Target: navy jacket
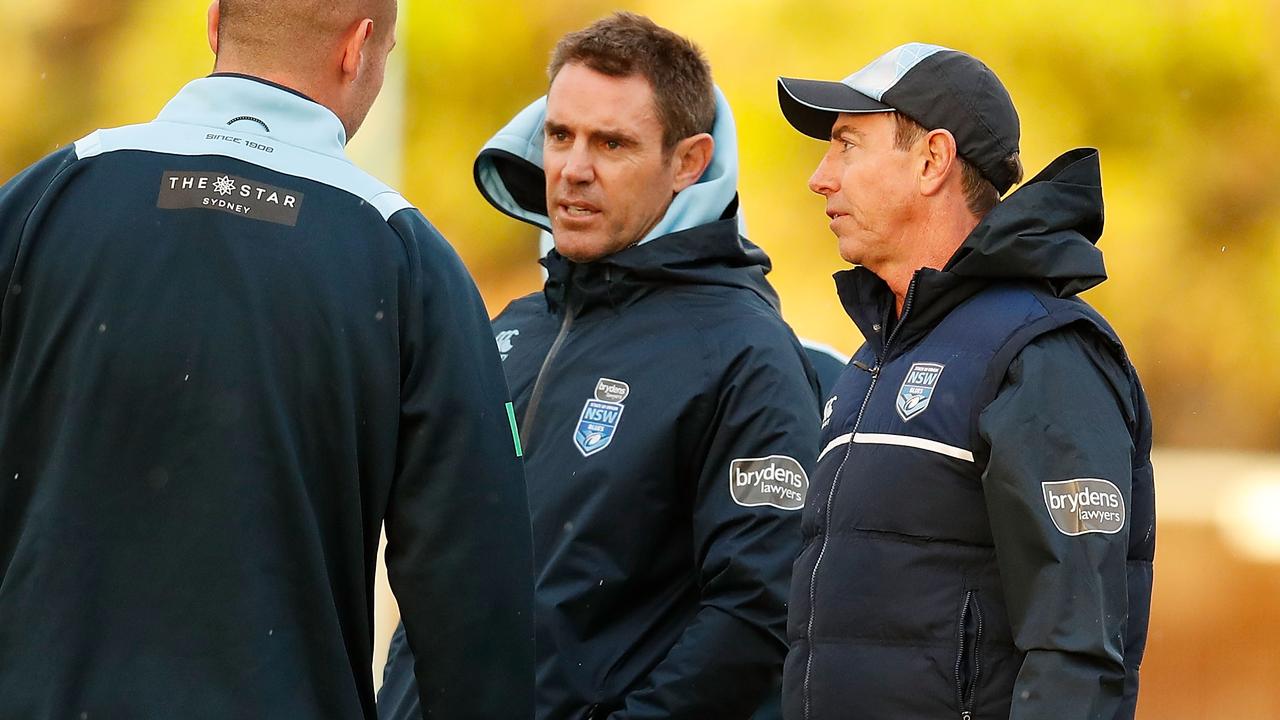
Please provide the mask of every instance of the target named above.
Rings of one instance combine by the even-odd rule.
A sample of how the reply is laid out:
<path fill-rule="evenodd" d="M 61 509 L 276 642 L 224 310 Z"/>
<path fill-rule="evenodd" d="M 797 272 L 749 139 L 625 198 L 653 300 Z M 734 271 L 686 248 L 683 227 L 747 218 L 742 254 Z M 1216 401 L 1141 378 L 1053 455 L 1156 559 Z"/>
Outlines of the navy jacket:
<path fill-rule="evenodd" d="M 482 302 L 456 253 L 409 202 L 347 161 L 343 125 L 329 110 L 285 89 L 243 77 L 214 76 L 188 84 L 151 124 L 100 131 L 36 164 L 0 190 L 0 718 L 374 718 L 372 675 L 373 585 L 380 530 L 386 522 L 388 571 L 420 662 L 424 702 L 437 718 L 528 718 L 532 701 L 531 547 L 523 477 L 505 407 L 508 394 Z"/>
<path fill-rule="evenodd" d="M 735 221 L 725 220 L 654 241 L 589 265 L 572 264 L 553 252 L 546 261 L 550 276 L 544 293 L 517 300 L 494 321 L 524 440 L 534 531 L 538 641 L 538 717 L 547 720 L 590 718 L 748 718 L 774 685 L 785 648 L 785 595 L 799 539 L 799 513 L 807 488 L 808 457 L 816 456 L 818 420 L 814 381 L 798 342 L 777 313 L 775 297 L 762 277 L 768 261 L 760 250 L 739 238 Z M 391 708 L 399 658 L 392 658 L 382 699 L 384 717 L 406 717 Z"/>
<path fill-rule="evenodd" d="M 544 261 L 549 276 L 543 292 L 514 301 L 493 323 L 525 443 L 527 476 L 534 529 L 538 663 L 537 716 L 540 720 L 746 719 L 776 687 L 785 646 L 785 599 L 818 432 L 816 380 L 799 343 L 779 314 L 777 297 L 764 277 L 771 267 L 766 254 L 738 234 L 736 137 L 728 104 L 717 91 L 714 158 L 698 182 L 676 195 L 663 218 L 637 245 L 591 264 L 572 263 L 553 251 Z M 484 148 L 476 164 L 476 182 L 489 201 L 511 216 L 548 230 L 541 156 L 545 99 L 528 106 Z M 379 695 L 381 717 L 399 720 L 419 716 L 404 668 L 410 654 L 397 642 Z"/>
<path fill-rule="evenodd" d="M 897 321 L 892 292 L 868 270 L 858 269 L 837 276 L 842 302 L 868 339 L 834 387 L 804 526 L 805 544 L 793 577 L 789 625 L 791 645 L 784 676 L 784 716 L 790 720 L 922 720 L 934 718 L 1048 720 L 1133 718 L 1148 617 L 1154 547 L 1154 497 L 1150 458 L 1151 428 L 1143 391 L 1117 337 L 1101 316 L 1074 295 L 1105 278 L 1095 242 L 1103 227 L 1097 152 L 1080 149 L 1064 156 L 989 213 L 943 271 L 917 271 Z"/>

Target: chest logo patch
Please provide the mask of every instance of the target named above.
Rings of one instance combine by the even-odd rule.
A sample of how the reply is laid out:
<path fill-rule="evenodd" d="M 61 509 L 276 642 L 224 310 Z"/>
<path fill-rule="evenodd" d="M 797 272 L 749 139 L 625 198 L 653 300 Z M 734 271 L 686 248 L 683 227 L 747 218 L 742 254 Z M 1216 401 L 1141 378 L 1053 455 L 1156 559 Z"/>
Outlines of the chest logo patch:
<path fill-rule="evenodd" d="M 498 333 L 495 337 L 496 344 L 502 361 L 506 360 L 513 348 L 514 339 L 521 334 L 518 329 L 516 330 L 505 330 Z"/>
<path fill-rule="evenodd" d="M 624 409 L 623 402 L 630 393 L 629 385 L 621 381 L 600 377 L 594 391 L 594 397 L 587 400 L 574 432 L 573 441 L 575 446 L 586 458 L 605 449 L 610 445 L 614 437 Z"/>
<path fill-rule="evenodd" d="M 830 423 L 834 409 L 834 406 L 838 400 L 838 396 L 833 396 L 824 404 L 822 423 L 821 427 L 824 429 L 828 427 Z"/>
<path fill-rule="evenodd" d="M 764 458 L 742 458 L 733 460 L 730 465 L 730 491 L 735 502 L 746 507 L 770 506 L 783 510 L 794 511 L 804 508 L 809 482 L 805 469 L 792 457 L 779 455 L 772 455 Z"/>
<path fill-rule="evenodd" d="M 908 371 L 896 399 L 896 409 L 903 421 L 909 421 L 927 409 L 938 381 L 944 369 L 944 364 L 925 362 L 913 364 Z"/>
<path fill-rule="evenodd" d="M 1116 534 L 1124 527 L 1126 515 L 1123 496 L 1115 484 L 1103 479 L 1081 478 L 1064 481 L 1042 483 L 1043 494 L 1050 517 L 1059 531 L 1068 536 L 1077 536 L 1089 533 Z"/>

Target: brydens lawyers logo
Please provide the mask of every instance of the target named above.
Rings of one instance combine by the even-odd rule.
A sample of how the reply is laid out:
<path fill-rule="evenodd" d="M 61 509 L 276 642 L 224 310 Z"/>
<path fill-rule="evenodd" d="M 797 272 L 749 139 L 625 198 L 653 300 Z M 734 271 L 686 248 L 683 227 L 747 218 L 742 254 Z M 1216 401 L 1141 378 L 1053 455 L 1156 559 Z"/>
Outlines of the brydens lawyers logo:
<path fill-rule="evenodd" d="M 926 362 L 913 364 L 908 371 L 896 399 L 896 407 L 899 415 L 905 421 L 909 421 L 927 409 L 938 381 L 944 369 L 944 364 Z"/>
<path fill-rule="evenodd" d="M 1071 480 L 1042 483 L 1044 498 L 1050 516 L 1058 530 L 1069 537 L 1091 533 L 1116 534 L 1124 527 L 1126 514 L 1123 496 L 1115 484 L 1103 479 L 1081 478 Z"/>
<path fill-rule="evenodd" d="M 202 208 L 220 211 L 247 218 L 290 226 L 296 226 L 304 194 L 222 173 L 167 171 L 163 175 L 157 203 L 158 208 L 180 210 Z"/>
<path fill-rule="evenodd" d="M 605 449 L 610 445 L 615 434 L 624 408 L 623 402 L 629 394 L 630 390 L 628 383 L 600 377 L 594 392 L 594 398 L 587 401 L 584 407 L 573 437 L 574 444 L 584 457 L 588 457 Z"/>
<path fill-rule="evenodd" d="M 733 460 L 730 464 L 730 488 L 733 499 L 740 505 L 748 507 L 770 506 L 784 510 L 798 510 L 803 508 L 809 485 L 809 480 L 803 467 L 793 458 L 780 455 L 772 455 L 761 458 L 742 458 Z"/>

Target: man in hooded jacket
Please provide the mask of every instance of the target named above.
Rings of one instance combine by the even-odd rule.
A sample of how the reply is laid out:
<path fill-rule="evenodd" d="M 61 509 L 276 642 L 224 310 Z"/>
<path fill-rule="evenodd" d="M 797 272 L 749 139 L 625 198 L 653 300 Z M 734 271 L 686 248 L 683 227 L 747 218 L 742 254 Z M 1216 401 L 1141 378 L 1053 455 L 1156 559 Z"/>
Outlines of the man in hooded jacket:
<path fill-rule="evenodd" d="M 696 718 L 745 719 L 775 690 L 785 650 L 785 599 L 792 561 L 799 550 L 799 509 L 804 505 L 819 426 L 815 379 L 798 341 L 779 315 L 777 297 L 764 276 L 771 266 L 764 252 L 740 236 L 737 216 L 735 131 L 728 105 L 712 84 L 706 61 L 691 43 L 639 16 L 621 12 L 560 40 L 552 59 L 550 92 L 521 113 L 484 148 L 476 164 L 476 180 L 485 197 L 504 213 L 553 232 L 556 248 L 542 261 L 549 273 L 543 292 L 514 301 L 493 323 L 523 439 L 535 541 L 535 611 L 537 631 L 537 717 L 543 720 Z M 383 718 L 416 717 L 407 649 L 397 642 L 379 701 Z"/>
<path fill-rule="evenodd" d="M 809 503 L 802 524 L 806 543 L 795 567 L 790 602 L 790 649 L 784 673 L 784 715 L 788 720 L 974 718 L 1119 720 L 1134 717 L 1152 584 L 1154 512 L 1150 419 L 1142 388 L 1114 330 L 1076 294 L 1106 279 L 1097 241 L 1103 216 L 1097 151 L 1088 148 L 1068 152 L 1002 202 L 999 197 L 1021 178 L 1018 117 L 1005 87 L 984 64 L 964 53 L 915 42 L 895 49 L 840 82 L 779 78 L 779 97 L 785 117 L 802 133 L 830 143 L 809 187 L 824 196 L 842 257 L 858 267 L 835 276 L 842 303 L 867 340 L 834 387 Z"/>

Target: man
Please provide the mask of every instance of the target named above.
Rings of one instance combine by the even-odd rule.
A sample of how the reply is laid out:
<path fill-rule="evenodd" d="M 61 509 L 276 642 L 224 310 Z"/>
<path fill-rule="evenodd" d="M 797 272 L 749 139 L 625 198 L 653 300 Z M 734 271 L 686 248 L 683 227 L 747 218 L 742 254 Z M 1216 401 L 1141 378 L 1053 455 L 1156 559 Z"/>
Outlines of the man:
<path fill-rule="evenodd" d="M 386 522 L 388 571 L 416 650 L 423 705 L 438 718 L 520 719 L 532 714 L 531 542 L 522 473 L 505 404 L 509 397 L 478 292 L 452 248 L 403 197 L 352 166 L 343 152 L 379 91 L 397 17 L 394 0 L 295 1 L 225 0 L 209 9 L 209 40 L 217 58 L 214 75 L 188 84 L 150 124 L 97 132 L 35 165 L 0 190 L 0 624 L 0 718 L 375 718 L 371 664 L 374 570 L 381 526 Z"/>
<path fill-rule="evenodd" d="M 1150 422 L 1143 392 L 1116 333 L 1076 294 L 1106 279 L 1096 242 L 1103 218 L 1097 151 L 1070 151 L 1002 202 L 999 197 L 1021 178 L 1018 117 L 1006 89 L 987 67 L 966 53 L 912 43 L 893 50 L 839 83 L 781 78 L 778 93 L 785 117 L 802 133 L 830 142 L 809 187 L 824 197 L 842 258 L 860 267 L 836 275 L 840 299 L 867 339 L 835 386 L 803 528 L 806 542 L 793 578 L 789 624 L 791 644 L 784 675 L 784 713 L 788 720 L 970 718 L 1132 719 L 1148 618 L 1154 545 L 1154 511 Z"/>
<path fill-rule="evenodd" d="M 520 419 L 534 527 L 538 644 L 537 717 L 546 720 L 681 718 L 747 719 L 775 686 L 785 650 L 785 594 L 808 482 L 806 460 L 817 452 L 817 403 L 802 349 L 778 313 L 776 296 L 763 277 L 770 266 L 764 253 L 738 234 L 735 136 L 728 104 L 715 92 L 706 60 L 690 42 L 640 16 L 621 12 L 560 40 L 552 57 L 549 94 L 518 115 L 482 152 L 475 170 L 480 190 L 499 210 L 554 233 L 555 249 L 544 261 L 549 276 L 543 292 L 515 301 L 492 323 Z M 415 709 L 402 701 L 407 653 L 396 648 L 381 697 L 383 717 L 416 717 Z"/>

